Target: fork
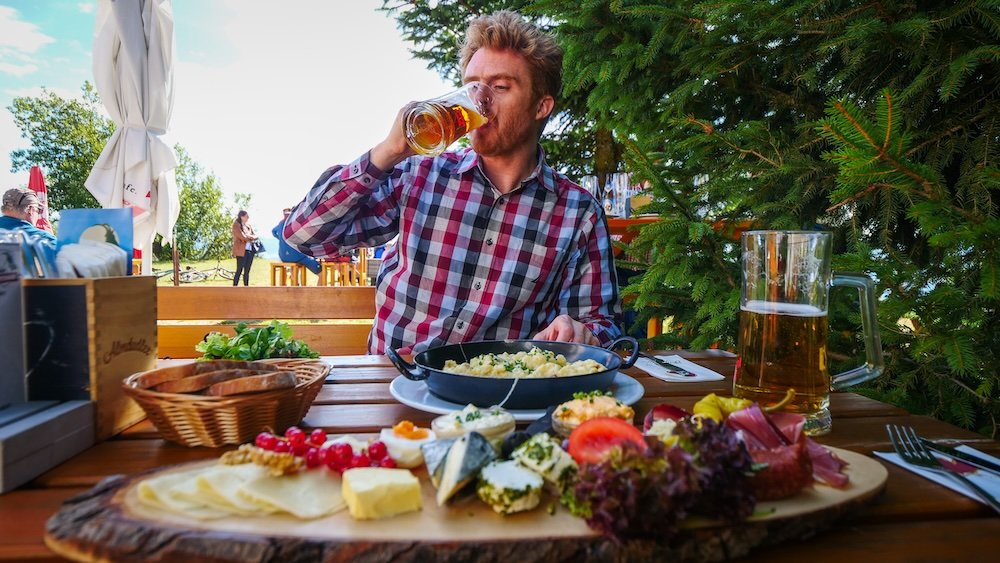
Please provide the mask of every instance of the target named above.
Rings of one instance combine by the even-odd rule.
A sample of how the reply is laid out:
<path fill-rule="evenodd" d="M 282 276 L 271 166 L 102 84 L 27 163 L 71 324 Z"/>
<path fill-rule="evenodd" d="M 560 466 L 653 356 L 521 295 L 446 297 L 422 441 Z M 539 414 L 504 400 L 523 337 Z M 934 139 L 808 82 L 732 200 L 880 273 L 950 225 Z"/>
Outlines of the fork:
<path fill-rule="evenodd" d="M 1000 502 L 989 493 L 961 474 L 946 467 L 925 447 L 917 433 L 910 427 L 887 424 L 886 427 L 890 441 L 898 455 L 907 463 L 919 467 L 947 475 L 973 491 L 1000 515 Z"/>

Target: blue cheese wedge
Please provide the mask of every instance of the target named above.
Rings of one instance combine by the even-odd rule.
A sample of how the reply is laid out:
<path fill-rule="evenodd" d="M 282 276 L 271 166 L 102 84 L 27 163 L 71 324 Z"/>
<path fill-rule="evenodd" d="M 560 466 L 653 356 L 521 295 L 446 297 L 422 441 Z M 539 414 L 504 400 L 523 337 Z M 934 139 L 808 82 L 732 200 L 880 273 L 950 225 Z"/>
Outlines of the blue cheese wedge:
<path fill-rule="evenodd" d="M 442 506 L 461 489 L 476 478 L 481 469 L 496 458 L 496 451 L 483 436 L 476 432 L 471 432 L 456 439 L 447 452 L 443 460 L 439 461 L 435 459 L 428 458 L 428 450 L 424 449 L 425 461 L 432 476 L 432 481 L 437 488 L 436 500 L 438 505 Z"/>
<path fill-rule="evenodd" d="M 575 479 L 578 471 L 577 463 L 561 446 L 558 440 L 545 433 L 540 433 L 535 435 L 512 452 L 512 459 L 526 468 L 540 475 L 557 493 L 561 493 L 567 485 Z"/>
<path fill-rule="evenodd" d="M 539 504 L 543 480 L 538 474 L 522 466 L 514 460 L 501 462 L 492 462 L 480 471 L 477 487 L 477 494 L 481 500 L 492 507 L 495 512 L 502 514 L 509 514 L 533 509 Z"/>
<path fill-rule="evenodd" d="M 456 438 L 449 438 L 447 439 L 439 439 L 421 445 L 421 450 L 430 479 L 435 488 L 439 487 L 446 459 L 451 448 L 457 440 Z"/>

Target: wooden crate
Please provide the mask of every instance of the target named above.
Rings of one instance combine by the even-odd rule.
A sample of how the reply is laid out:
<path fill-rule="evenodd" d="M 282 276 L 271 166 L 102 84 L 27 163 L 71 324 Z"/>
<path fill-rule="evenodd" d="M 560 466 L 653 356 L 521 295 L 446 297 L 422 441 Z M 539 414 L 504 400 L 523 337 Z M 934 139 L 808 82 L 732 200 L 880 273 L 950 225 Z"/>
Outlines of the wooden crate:
<path fill-rule="evenodd" d="M 121 382 L 131 374 L 155 368 L 158 355 L 156 320 L 156 278 L 149 276 L 61 279 L 29 279 L 24 281 L 28 369 L 28 395 L 31 400 L 70 400 L 89 399 L 95 402 L 95 426 L 97 439 L 102 441 L 145 417 L 140 407 L 123 394 Z"/>

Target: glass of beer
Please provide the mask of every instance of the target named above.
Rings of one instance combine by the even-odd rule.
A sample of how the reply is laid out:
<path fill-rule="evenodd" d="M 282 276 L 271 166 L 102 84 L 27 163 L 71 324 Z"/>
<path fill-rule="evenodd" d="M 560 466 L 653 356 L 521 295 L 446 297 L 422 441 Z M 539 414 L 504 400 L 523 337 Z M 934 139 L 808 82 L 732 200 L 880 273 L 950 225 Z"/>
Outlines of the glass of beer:
<path fill-rule="evenodd" d="M 417 154 L 433 156 L 440 154 L 454 142 L 472 130 L 486 123 L 490 114 L 494 93 L 489 85 L 479 82 L 469 82 L 458 90 L 437 98 L 417 103 L 405 113 L 403 120 L 403 129 L 408 144 Z"/>
<path fill-rule="evenodd" d="M 884 368 L 875 312 L 875 294 L 873 281 L 864 275 L 831 273 L 831 234 L 827 232 L 771 231 L 749 231 L 742 234 L 742 262 L 743 276 L 737 362 L 734 377 L 734 396 L 755 401 L 764 406 L 780 402 L 791 388 L 795 390 L 794 398 L 781 409 L 806 416 L 805 432 L 811 436 L 830 432 L 832 422 L 829 407 L 831 389 L 842 388 L 878 377 Z M 866 345 L 866 363 L 856 368 L 833 376 L 828 373 L 827 352 L 829 290 L 831 286 L 845 286 L 857 289 L 860 297 L 862 326 Z"/>

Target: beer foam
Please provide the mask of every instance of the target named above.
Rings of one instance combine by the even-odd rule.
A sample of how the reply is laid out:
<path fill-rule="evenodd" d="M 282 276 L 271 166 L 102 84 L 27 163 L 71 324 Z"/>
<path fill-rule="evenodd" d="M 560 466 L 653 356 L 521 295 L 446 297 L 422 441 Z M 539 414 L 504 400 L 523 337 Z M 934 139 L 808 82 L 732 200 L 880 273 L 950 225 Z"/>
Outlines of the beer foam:
<path fill-rule="evenodd" d="M 752 300 L 741 306 L 741 311 L 744 311 L 763 314 L 772 314 L 801 317 L 810 317 L 827 316 L 827 312 L 813 305 L 775 302 L 756 300 Z"/>

